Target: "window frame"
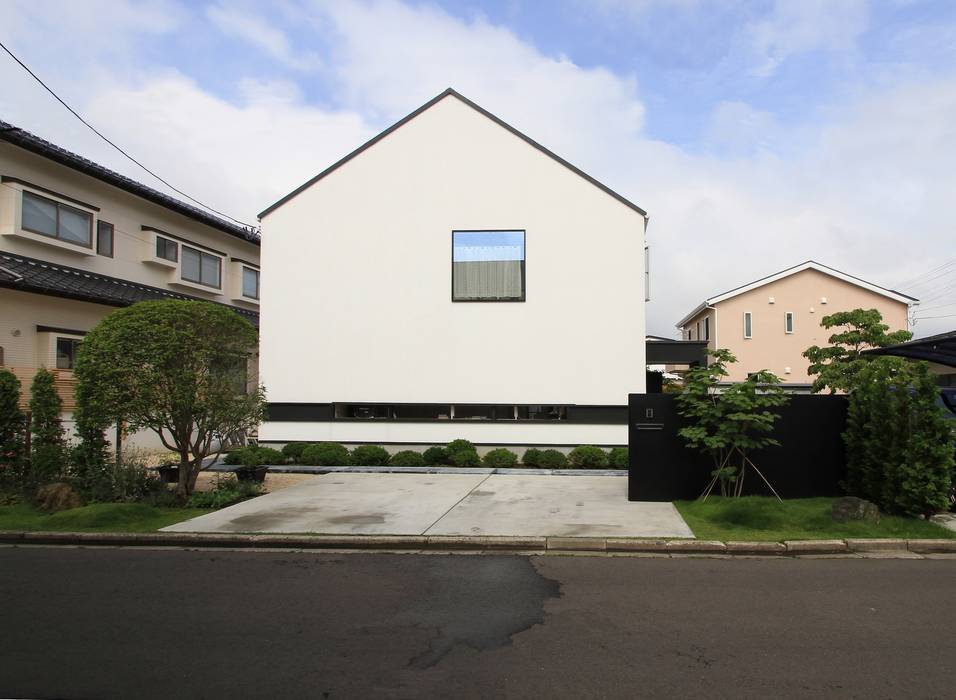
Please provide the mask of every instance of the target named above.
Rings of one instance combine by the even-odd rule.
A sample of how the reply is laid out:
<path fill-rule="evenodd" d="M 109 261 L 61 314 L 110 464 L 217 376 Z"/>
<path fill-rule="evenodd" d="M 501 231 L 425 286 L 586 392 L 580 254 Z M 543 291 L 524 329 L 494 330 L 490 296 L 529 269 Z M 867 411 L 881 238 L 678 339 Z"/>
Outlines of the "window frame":
<path fill-rule="evenodd" d="M 73 372 L 75 368 L 76 354 L 78 345 L 82 342 L 82 339 L 68 336 L 54 335 L 54 361 L 57 370 L 69 371 Z M 61 341 L 66 341 L 71 343 L 73 347 L 72 352 L 72 366 L 68 367 L 60 367 L 60 360 L 59 345 Z"/>
<path fill-rule="evenodd" d="M 96 254 L 105 257 L 113 258 L 115 249 L 115 226 L 111 223 L 110 223 L 100 219 L 97 220 L 96 235 Z M 108 227 L 109 233 L 109 253 L 104 253 L 101 249 L 100 240 L 101 228 L 103 227 Z"/>
<path fill-rule="evenodd" d="M 155 236 L 154 253 L 154 257 L 161 260 L 178 264 L 180 256 L 179 253 L 179 242 L 166 236 L 157 235 Z M 159 254 L 160 241 L 164 243 L 164 248 L 168 248 L 168 244 L 171 244 L 174 252 L 174 257 L 170 258 Z"/>
<path fill-rule="evenodd" d="M 790 311 L 785 312 L 785 334 L 794 334 L 794 312 Z"/>
<path fill-rule="evenodd" d="M 710 339 L 710 317 L 706 315 L 703 319 L 703 326 L 704 334 L 702 340 L 709 341 Z"/>
<path fill-rule="evenodd" d="M 241 264 L 240 289 L 240 293 L 243 298 L 252 299 L 256 301 L 259 301 L 261 293 L 261 271 L 258 269 L 246 264 Z M 246 269 L 256 274 L 256 292 L 255 296 L 248 295 L 245 291 L 245 277 Z"/>
<path fill-rule="evenodd" d="M 525 302 L 527 297 L 526 280 L 527 246 L 527 234 L 526 229 L 516 228 L 507 228 L 497 229 L 486 228 L 482 229 L 452 229 L 451 236 L 450 256 L 451 260 L 450 273 L 450 294 L 452 303 L 508 303 Z M 522 240 L 523 258 L 521 262 L 521 296 L 513 298 L 462 299 L 456 298 L 454 284 L 455 277 L 454 268 L 455 233 L 522 233 Z"/>
<path fill-rule="evenodd" d="M 753 335 L 752 333 L 753 329 L 753 314 L 749 311 L 745 311 L 743 314 L 743 335 L 744 339 L 752 339 Z"/>
<path fill-rule="evenodd" d="M 222 277 L 223 257 L 184 243 L 180 255 L 181 260 L 180 265 L 180 279 L 191 284 L 196 284 L 213 289 L 222 290 Z M 199 256 L 199 279 L 196 280 L 185 277 L 185 272 L 182 260 L 184 258 L 183 254 L 187 248 L 192 251 L 196 252 Z M 203 261 L 203 256 L 215 258 L 217 265 L 217 274 L 218 284 L 215 285 L 202 281 Z"/>
<path fill-rule="evenodd" d="M 20 228 L 25 231 L 64 243 L 87 249 L 93 250 L 93 236 L 94 232 L 93 227 L 94 213 L 39 194 L 31 190 L 21 189 Z M 51 234 L 28 226 L 24 223 L 23 202 L 29 196 L 55 206 L 56 216 L 54 223 L 55 227 L 55 233 Z M 62 207 L 87 217 L 89 221 L 87 243 L 82 243 L 62 237 L 60 233 L 60 211 Z"/>

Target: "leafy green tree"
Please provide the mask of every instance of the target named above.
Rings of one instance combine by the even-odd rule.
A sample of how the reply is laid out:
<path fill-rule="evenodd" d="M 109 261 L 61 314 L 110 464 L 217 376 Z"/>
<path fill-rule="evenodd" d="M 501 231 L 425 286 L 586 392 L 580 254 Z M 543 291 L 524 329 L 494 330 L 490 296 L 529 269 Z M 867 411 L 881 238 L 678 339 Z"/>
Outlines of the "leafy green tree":
<path fill-rule="evenodd" d="M 61 422 L 62 401 L 56 391 L 54 374 L 45 368 L 40 368 L 35 375 L 31 387 L 31 398 L 29 404 L 31 416 L 31 429 L 32 437 L 30 453 L 30 466 L 32 477 L 36 484 L 44 484 L 57 480 L 66 470 L 65 460 L 67 454 L 63 428 Z"/>
<path fill-rule="evenodd" d="M 193 490 L 204 459 L 214 452 L 213 445 L 228 435 L 256 428 L 264 415 L 265 389 L 259 385 L 242 392 L 236 389 L 258 337 L 253 325 L 225 306 L 199 301 L 162 300 L 141 302 L 109 314 L 85 338 L 76 361 L 78 415 L 84 420 L 78 426 L 81 438 L 88 441 L 89 457 L 81 468 L 95 468 L 106 452 L 103 432 L 110 425 L 122 420 L 130 431 L 149 429 L 158 435 L 164 446 L 180 455 L 180 476 L 177 493 L 184 501 Z"/>
<path fill-rule="evenodd" d="M 772 410 L 785 404 L 789 399 L 779 386 L 780 380 L 773 373 L 763 370 L 749 375 L 746 381 L 735 383 L 718 392 L 718 383 L 728 376 L 726 365 L 736 362 L 736 358 L 727 348 L 708 351 L 714 358 L 710 365 L 693 368 L 684 375 L 684 392 L 677 395 L 678 411 L 689 423 L 678 432 L 688 447 L 708 453 L 713 461 L 712 480 L 702 494 L 705 499 L 717 483 L 723 495 L 741 496 L 747 468 L 753 468 L 776 496 L 772 487 L 750 458 L 751 451 L 780 443 L 772 435 L 774 424 L 779 415 Z"/>
<path fill-rule="evenodd" d="M 843 437 L 847 448 L 847 491 L 877 503 L 884 511 L 908 515 L 929 515 L 947 507 L 954 474 L 953 445 L 955 435 L 937 402 L 939 389 L 926 363 L 891 357 L 875 357 L 855 373 L 853 389 L 849 397 L 847 424 Z"/>
<path fill-rule="evenodd" d="M 0 368 L 0 483 L 5 483 L 11 486 L 21 486 L 23 478 L 25 417 L 19 406 L 21 387 L 19 379 L 10 371 Z"/>
<path fill-rule="evenodd" d="M 825 347 L 811 346 L 802 355 L 812 362 L 808 368 L 809 375 L 816 375 L 810 391 L 816 393 L 828 388 L 831 394 L 840 391 L 849 392 L 854 385 L 854 377 L 869 360 L 861 355 L 864 350 L 906 342 L 912 338 L 912 332 L 899 330 L 888 333 L 889 327 L 882 322 L 882 314 L 876 309 L 858 309 L 839 312 L 821 318 L 821 326 L 827 329 L 836 328 L 840 330 L 829 337 L 830 345 Z"/>

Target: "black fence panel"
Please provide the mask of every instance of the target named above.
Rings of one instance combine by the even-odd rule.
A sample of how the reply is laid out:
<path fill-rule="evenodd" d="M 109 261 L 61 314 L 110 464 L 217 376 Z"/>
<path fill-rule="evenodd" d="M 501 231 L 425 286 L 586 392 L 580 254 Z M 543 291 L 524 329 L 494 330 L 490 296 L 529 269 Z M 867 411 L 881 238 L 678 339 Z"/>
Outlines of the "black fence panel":
<path fill-rule="evenodd" d="M 791 395 L 788 404 L 775 410 L 780 416 L 775 425 L 774 437 L 782 444 L 752 452 L 752 460 L 782 498 L 794 498 L 838 495 L 842 492 L 839 484 L 845 477 L 845 451 L 841 435 L 845 427 L 847 403 L 845 397 L 824 395 Z M 632 501 L 665 501 L 697 498 L 709 482 L 713 464 L 709 455 L 686 448 L 677 431 L 687 423 L 678 413 L 674 394 L 630 394 L 629 399 L 629 469 L 628 498 Z M 769 491 L 758 475 L 748 468 L 743 490 L 745 494 L 770 495 Z"/>

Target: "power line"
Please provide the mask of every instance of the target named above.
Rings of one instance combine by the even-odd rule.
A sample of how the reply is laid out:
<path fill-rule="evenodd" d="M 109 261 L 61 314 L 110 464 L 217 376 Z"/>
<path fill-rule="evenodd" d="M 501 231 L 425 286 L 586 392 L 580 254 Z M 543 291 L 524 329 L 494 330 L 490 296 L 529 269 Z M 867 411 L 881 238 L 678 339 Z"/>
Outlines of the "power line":
<path fill-rule="evenodd" d="M 918 317 L 916 320 L 942 319 L 947 318 L 951 318 L 956 317 L 956 314 L 949 314 L 947 315 Z"/>
<path fill-rule="evenodd" d="M 202 207 L 224 218 L 251 229 L 255 227 L 243 221 L 236 219 L 205 204 L 177 188 L 148 168 L 99 131 L 88 122 L 62 99 L 22 61 L 6 46 L 0 41 L 0 47 L 64 107 L 89 129 L 132 162 L 174 191 Z"/>
<path fill-rule="evenodd" d="M 922 278 L 949 267 L 956 265 L 956 259 L 954 259 L 949 261 L 922 273 L 920 273 L 896 286 L 902 287 L 917 286 L 923 283 Z"/>

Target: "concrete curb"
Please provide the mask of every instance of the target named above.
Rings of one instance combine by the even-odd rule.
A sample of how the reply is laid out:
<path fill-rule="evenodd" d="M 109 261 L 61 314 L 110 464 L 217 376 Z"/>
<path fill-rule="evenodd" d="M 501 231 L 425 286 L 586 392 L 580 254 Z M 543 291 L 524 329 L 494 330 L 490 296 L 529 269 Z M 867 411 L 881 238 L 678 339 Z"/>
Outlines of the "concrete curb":
<path fill-rule="evenodd" d="M 262 465 L 267 467 L 269 474 L 299 474 L 318 475 L 347 473 L 364 474 L 488 474 L 525 476 L 530 475 L 565 476 L 600 476 L 623 477 L 628 475 L 628 470 L 600 469 L 553 469 L 519 468 L 459 467 L 399 467 L 395 466 L 373 467 L 349 466 L 266 465 Z M 204 472 L 228 474 L 234 472 L 241 467 L 234 465 L 226 465 L 217 463 L 204 468 Z"/>
<path fill-rule="evenodd" d="M 884 539 L 812 540 L 777 542 L 706 541 L 690 539 L 650 539 L 581 537 L 435 536 L 413 535 L 314 535 L 292 534 L 227 534 L 171 532 L 128 533 L 53 532 L 0 531 L 0 545 L 122 546 L 127 547 L 168 547 L 242 549 L 364 550 L 369 551 L 446 551 L 548 553 L 592 553 L 668 556 L 749 556 L 773 557 L 878 555 L 883 558 L 919 558 L 913 555 L 956 555 L 956 540 L 936 539 L 914 540 Z"/>

